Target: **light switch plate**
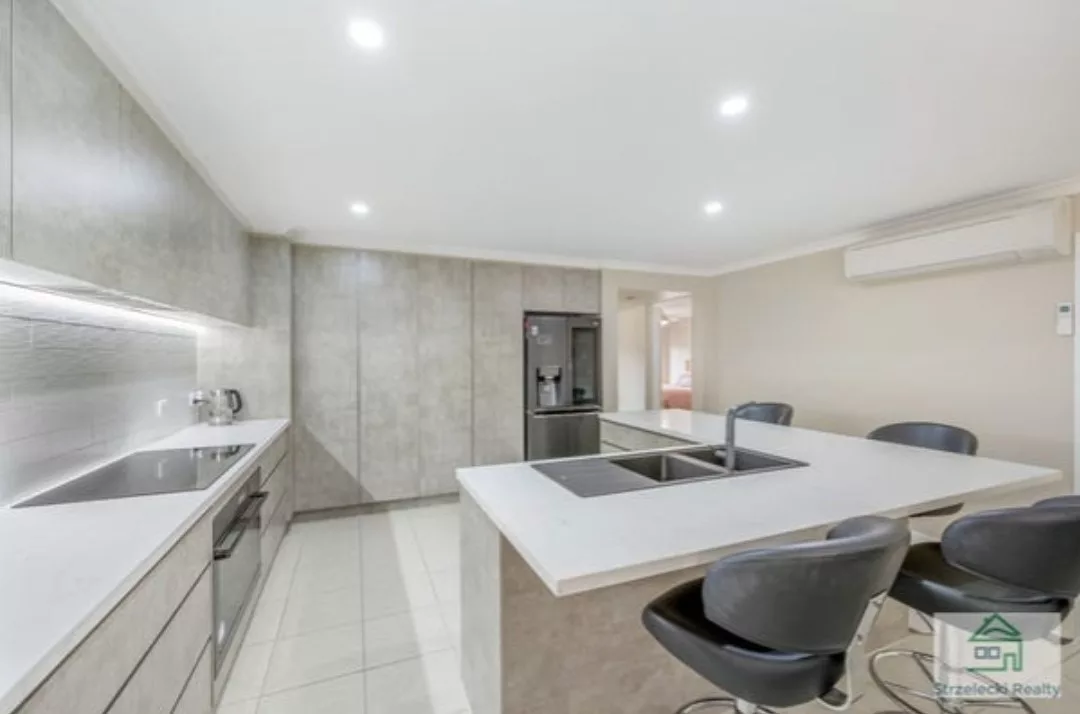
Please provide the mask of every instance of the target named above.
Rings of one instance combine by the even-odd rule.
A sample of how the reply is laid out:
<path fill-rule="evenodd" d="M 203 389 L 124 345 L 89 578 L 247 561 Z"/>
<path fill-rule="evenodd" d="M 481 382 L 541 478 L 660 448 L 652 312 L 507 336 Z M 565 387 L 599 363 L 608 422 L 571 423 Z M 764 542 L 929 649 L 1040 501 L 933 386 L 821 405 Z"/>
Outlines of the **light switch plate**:
<path fill-rule="evenodd" d="M 1073 308 L 1072 303 L 1066 302 L 1062 302 L 1057 304 L 1057 316 L 1056 331 L 1059 336 L 1072 336 L 1074 331 Z"/>

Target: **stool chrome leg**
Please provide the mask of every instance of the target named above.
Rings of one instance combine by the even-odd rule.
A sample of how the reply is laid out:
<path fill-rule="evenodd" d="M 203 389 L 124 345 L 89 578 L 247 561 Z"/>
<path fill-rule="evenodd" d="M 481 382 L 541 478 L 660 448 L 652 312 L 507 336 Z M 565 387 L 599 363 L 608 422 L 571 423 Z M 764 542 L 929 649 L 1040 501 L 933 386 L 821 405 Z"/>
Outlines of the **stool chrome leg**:
<path fill-rule="evenodd" d="M 692 714 L 707 709 L 717 707 L 729 707 L 734 709 L 735 701 L 733 698 L 713 697 L 696 700 L 685 705 L 678 710 L 675 714 Z"/>
<path fill-rule="evenodd" d="M 869 672 L 873 681 L 889 699 L 913 714 L 963 714 L 965 708 L 1002 707 L 1011 707 L 1019 709 L 1026 714 L 1035 714 L 1034 709 L 1025 701 L 1017 697 L 1008 696 L 996 699 L 985 699 L 971 700 L 947 698 L 940 698 L 934 693 L 932 669 L 935 659 L 933 655 L 912 650 L 884 650 L 876 653 L 870 658 Z M 926 681 L 928 687 L 925 691 L 914 687 L 886 680 L 878 670 L 878 662 L 892 657 L 907 657 L 914 663 Z M 993 686 L 998 684 L 992 679 L 976 672 L 965 672 L 966 675 Z"/>
<path fill-rule="evenodd" d="M 738 714 L 775 714 L 772 710 L 738 699 L 727 697 L 709 697 L 690 702 L 679 709 L 675 714 L 690 714 L 712 708 L 723 707 L 730 708 Z"/>

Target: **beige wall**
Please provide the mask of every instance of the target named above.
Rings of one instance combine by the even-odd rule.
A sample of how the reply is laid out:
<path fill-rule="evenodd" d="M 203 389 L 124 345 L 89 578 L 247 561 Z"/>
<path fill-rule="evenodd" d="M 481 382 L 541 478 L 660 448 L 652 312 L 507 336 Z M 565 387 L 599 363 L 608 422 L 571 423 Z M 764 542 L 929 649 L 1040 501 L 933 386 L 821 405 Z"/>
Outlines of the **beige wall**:
<path fill-rule="evenodd" d="M 646 405 L 647 346 L 646 333 L 648 326 L 649 309 L 645 304 L 632 304 L 621 309 L 618 314 L 618 337 L 617 372 L 618 384 L 617 399 L 623 410 L 644 410 Z"/>
<path fill-rule="evenodd" d="M 1073 300 L 1074 272 L 1072 259 L 946 274 L 875 284 L 851 283 L 843 277 L 841 251 L 828 251 L 715 278 L 717 351 L 712 371 L 718 403 L 725 405 L 749 399 L 787 401 L 795 406 L 795 424 L 848 434 L 864 434 L 879 424 L 904 420 L 931 420 L 959 424 L 974 431 L 981 440 L 980 454 L 1073 470 L 1073 339 L 1055 335 L 1055 304 Z"/>

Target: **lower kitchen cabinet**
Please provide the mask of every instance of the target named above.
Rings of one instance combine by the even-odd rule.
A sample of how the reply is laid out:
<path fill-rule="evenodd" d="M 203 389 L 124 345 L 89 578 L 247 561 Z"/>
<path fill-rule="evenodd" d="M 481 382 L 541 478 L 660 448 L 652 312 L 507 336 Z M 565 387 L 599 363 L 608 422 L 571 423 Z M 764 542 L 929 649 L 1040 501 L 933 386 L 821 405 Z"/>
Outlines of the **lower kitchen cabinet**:
<path fill-rule="evenodd" d="M 260 544 L 262 572 L 261 578 L 265 582 L 292 517 L 294 481 L 292 454 L 286 450 L 290 435 L 286 432 L 278 437 L 276 441 L 267 449 L 266 454 L 260 461 L 264 475 L 262 490 L 268 493 L 262 507 Z"/>
<path fill-rule="evenodd" d="M 620 451 L 632 451 L 685 446 L 694 443 L 664 435 L 611 423 L 601 419 L 600 428 L 601 450 L 605 453 Z"/>
<path fill-rule="evenodd" d="M 20 714 L 54 714 L 60 712 L 105 712 L 147 655 L 186 602 L 210 604 L 208 571 L 211 551 L 211 521 L 204 517 L 143 579 L 74 651 L 16 711 Z M 202 632 L 191 633 L 204 643 L 209 640 L 211 627 L 209 610 L 189 609 L 184 619 Z M 196 664 L 193 657 L 184 672 L 184 680 Z M 163 711 L 169 711 L 181 688 L 176 688 L 173 699 Z"/>
<path fill-rule="evenodd" d="M 263 472 L 263 488 L 272 492 L 272 510 L 263 513 L 259 546 L 265 579 L 293 514 L 293 475 L 289 430 L 279 435 L 214 506 L 142 579 L 15 712 L 21 714 L 211 714 L 214 676 L 212 636 L 214 619 L 214 583 L 212 521 L 219 508 L 233 499 L 237 491 L 258 468 Z M 233 646 L 238 648 L 246 632 L 236 632 Z M 248 606 L 249 612 L 259 591 L 257 587 Z"/>
<path fill-rule="evenodd" d="M 108 714 L 147 714 L 155 712 L 170 712 L 180 699 L 186 685 L 209 641 L 212 618 L 212 574 L 208 568 L 132 675 L 108 710 Z"/>
<path fill-rule="evenodd" d="M 212 682 L 213 676 L 212 649 L 209 643 L 204 649 L 171 714 L 210 714 L 213 708 L 212 699 Z"/>

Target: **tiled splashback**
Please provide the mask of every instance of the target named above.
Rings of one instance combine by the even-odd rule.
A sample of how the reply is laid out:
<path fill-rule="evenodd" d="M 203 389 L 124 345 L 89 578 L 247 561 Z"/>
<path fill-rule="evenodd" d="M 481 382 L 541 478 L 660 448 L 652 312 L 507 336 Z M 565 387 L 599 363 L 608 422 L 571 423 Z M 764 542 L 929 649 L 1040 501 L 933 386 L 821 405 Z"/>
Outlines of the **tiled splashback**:
<path fill-rule="evenodd" d="M 25 291 L 0 285 L 0 504 L 51 480 L 167 435 L 192 423 L 194 414 L 186 399 L 196 380 L 196 339 L 193 333 L 118 313 L 99 314 L 76 303 L 45 299 Z"/>

